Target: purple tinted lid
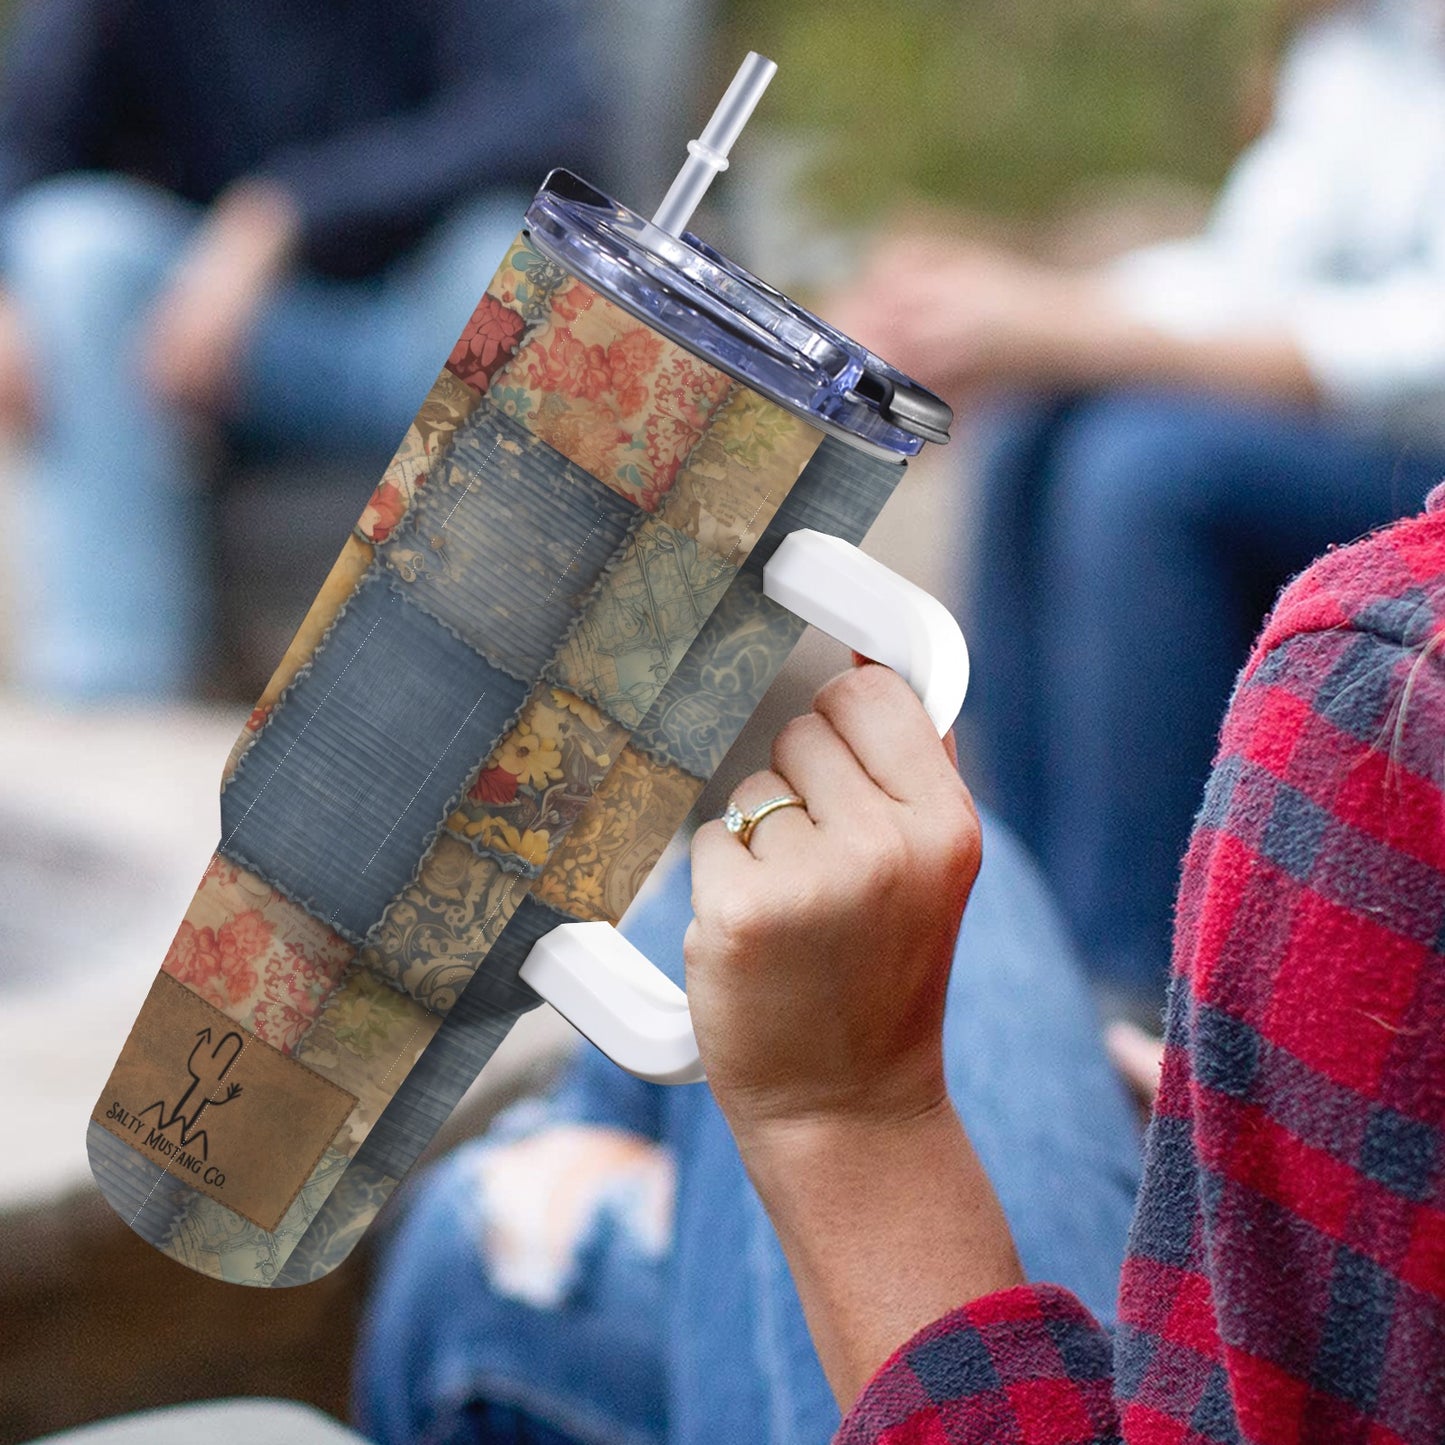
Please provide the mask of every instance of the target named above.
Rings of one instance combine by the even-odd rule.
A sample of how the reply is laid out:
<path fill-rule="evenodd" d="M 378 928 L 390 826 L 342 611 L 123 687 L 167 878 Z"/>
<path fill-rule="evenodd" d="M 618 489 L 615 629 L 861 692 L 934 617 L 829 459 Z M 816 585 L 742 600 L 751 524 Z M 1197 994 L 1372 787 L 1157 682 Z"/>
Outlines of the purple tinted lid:
<path fill-rule="evenodd" d="M 920 453 L 926 441 L 946 443 L 953 413 L 944 401 L 690 233 L 674 238 L 568 171 L 550 173 L 526 214 L 526 228 L 538 249 L 663 334 L 810 422 L 877 456 L 899 461 Z"/>

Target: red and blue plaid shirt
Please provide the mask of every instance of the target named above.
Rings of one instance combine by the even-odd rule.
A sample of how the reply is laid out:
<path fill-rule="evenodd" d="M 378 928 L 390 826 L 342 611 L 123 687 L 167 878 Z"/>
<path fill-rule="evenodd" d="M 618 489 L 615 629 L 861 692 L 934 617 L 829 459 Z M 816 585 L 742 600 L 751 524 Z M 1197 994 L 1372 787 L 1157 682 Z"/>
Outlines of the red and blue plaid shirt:
<path fill-rule="evenodd" d="M 1145 1175 L 1121 1283 L 1119 1328 L 1112 1339 L 1068 1292 L 1043 1283 L 974 1300 L 922 1330 L 881 1367 L 842 1425 L 840 1445 L 1212 1445 L 1243 1441 L 1285 1445 L 1441 1445 L 1445 1440 L 1445 516 L 1436 493 L 1427 512 L 1323 557 L 1284 592 L 1240 678 L 1183 868 L 1162 1085 L 1147 1139 Z"/>

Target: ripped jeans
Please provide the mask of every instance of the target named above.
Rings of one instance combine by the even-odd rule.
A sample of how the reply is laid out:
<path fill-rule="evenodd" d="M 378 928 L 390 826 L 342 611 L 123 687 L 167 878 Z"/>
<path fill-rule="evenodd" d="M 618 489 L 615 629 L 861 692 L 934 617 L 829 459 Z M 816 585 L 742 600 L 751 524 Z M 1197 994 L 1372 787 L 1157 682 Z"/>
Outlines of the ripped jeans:
<path fill-rule="evenodd" d="M 505 1442 L 509 1445 L 823 1445 L 839 1424 L 839 1412 L 819 1366 L 780 1246 L 741 1165 L 725 1123 L 706 1087 L 661 1088 L 632 1079 L 591 1048 L 581 1049 L 555 1093 L 510 1108 L 484 1139 L 460 1147 L 420 1179 L 385 1251 L 364 1321 L 353 1386 L 356 1421 L 378 1445 Z M 949 1089 L 999 1193 L 1028 1275 L 1068 1286 L 1103 1319 L 1110 1320 L 1138 1176 L 1139 1135 L 1131 1111 L 1100 1046 L 1093 1007 L 1051 901 L 1019 844 L 988 819 L 984 865 L 960 931 L 944 1026 Z M 690 877 L 685 859 L 624 922 L 624 930 L 659 965 L 680 979 L 682 937 L 690 915 Z"/>

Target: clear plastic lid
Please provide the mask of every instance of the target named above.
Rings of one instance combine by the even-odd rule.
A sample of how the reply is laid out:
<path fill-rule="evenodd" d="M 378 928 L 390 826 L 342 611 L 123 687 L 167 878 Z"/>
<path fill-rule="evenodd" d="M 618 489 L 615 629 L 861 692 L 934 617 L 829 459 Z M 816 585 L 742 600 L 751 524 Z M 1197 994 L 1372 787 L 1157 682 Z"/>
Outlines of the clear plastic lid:
<path fill-rule="evenodd" d="M 677 239 L 564 169 L 550 173 L 526 214 L 526 227 L 538 249 L 666 336 L 824 430 L 839 435 L 873 455 L 899 461 L 918 454 L 926 442 L 946 443 L 953 412 L 943 400 L 686 231 Z"/>

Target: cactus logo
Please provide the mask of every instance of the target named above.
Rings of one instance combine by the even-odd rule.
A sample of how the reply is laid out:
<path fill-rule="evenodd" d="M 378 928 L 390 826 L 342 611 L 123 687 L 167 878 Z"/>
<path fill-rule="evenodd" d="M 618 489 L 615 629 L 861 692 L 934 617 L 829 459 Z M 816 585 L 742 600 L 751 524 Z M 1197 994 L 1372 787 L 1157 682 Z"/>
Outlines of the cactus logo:
<path fill-rule="evenodd" d="M 220 1107 L 234 1101 L 242 1092 L 240 1084 L 223 1082 L 244 1049 L 243 1035 L 234 1031 L 225 1032 L 212 1047 L 212 1030 L 206 1026 L 198 1032 L 186 1065 L 189 1081 L 168 1113 L 166 1100 L 158 1100 L 139 1112 L 138 1119 L 144 1119 L 155 1110 L 157 1116 L 155 1133 L 165 1133 L 179 1122 L 178 1146 L 206 1161 L 208 1151 L 208 1139 L 205 1131 L 198 1126 L 206 1109 Z"/>

